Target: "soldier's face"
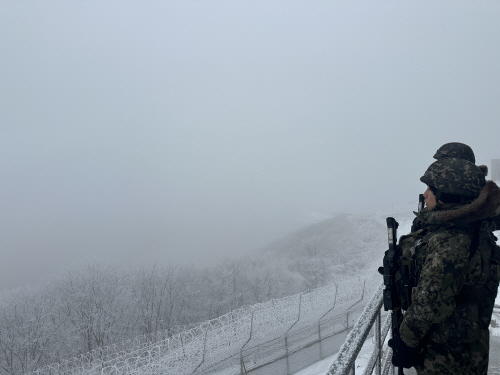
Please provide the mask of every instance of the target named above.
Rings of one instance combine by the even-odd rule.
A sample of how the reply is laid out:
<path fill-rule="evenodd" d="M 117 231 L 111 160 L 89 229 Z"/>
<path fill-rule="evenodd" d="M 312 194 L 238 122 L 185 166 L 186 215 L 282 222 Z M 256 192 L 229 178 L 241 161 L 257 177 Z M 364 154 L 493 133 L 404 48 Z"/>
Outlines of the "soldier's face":
<path fill-rule="evenodd" d="M 427 185 L 427 189 L 424 193 L 424 201 L 429 211 L 430 211 L 435 208 L 436 204 L 436 197 L 430 188 Z"/>

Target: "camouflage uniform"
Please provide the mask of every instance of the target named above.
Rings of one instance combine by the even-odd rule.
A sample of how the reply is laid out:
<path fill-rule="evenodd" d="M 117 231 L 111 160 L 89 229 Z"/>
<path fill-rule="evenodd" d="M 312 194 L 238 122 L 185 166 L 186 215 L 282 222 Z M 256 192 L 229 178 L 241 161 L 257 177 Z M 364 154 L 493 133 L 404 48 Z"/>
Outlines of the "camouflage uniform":
<path fill-rule="evenodd" d="M 430 177 L 436 188 L 449 193 L 450 183 L 453 191 L 471 200 L 456 204 L 442 205 L 439 211 L 423 211 L 417 214 L 421 229 L 400 238 L 404 258 L 409 260 L 410 276 L 413 281 L 412 301 L 400 324 L 400 336 L 404 343 L 410 347 L 422 346 L 421 363 L 415 366 L 418 375 L 443 374 L 487 374 L 489 346 L 489 325 L 498 286 L 498 255 L 500 251 L 491 232 L 493 219 L 500 211 L 500 189 L 492 181 L 484 182 L 484 176 L 475 170 L 476 166 L 471 162 L 451 158 L 435 162 L 421 179 L 429 185 Z M 439 171 L 439 178 L 431 174 Z"/>

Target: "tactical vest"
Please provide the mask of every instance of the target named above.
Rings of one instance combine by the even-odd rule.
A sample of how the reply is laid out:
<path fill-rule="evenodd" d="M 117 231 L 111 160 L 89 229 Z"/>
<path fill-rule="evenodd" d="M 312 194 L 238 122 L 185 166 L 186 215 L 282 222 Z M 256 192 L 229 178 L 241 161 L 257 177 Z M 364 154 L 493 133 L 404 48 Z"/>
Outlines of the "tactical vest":
<path fill-rule="evenodd" d="M 428 333 L 427 339 L 448 346 L 457 345 L 462 342 L 471 342 L 477 340 L 480 335 L 481 330 L 486 330 L 489 326 L 500 279 L 500 248 L 496 243 L 497 238 L 489 231 L 481 226 L 468 233 L 471 238 L 470 260 L 468 268 L 465 272 L 466 276 L 465 284 L 456 299 L 456 307 L 452 315 L 439 324 L 434 324 Z M 401 238 L 400 243 L 402 254 L 400 261 L 400 272 L 396 277 L 403 310 L 411 303 L 411 293 L 405 292 L 404 284 L 409 284 L 414 287 L 418 285 L 425 255 L 419 254 L 425 250 L 429 240 L 434 233 L 422 229 Z"/>
<path fill-rule="evenodd" d="M 481 329 L 488 329 L 498 289 L 500 277 L 500 248 L 496 243 L 497 237 L 483 228 L 477 228 L 473 234 L 471 246 L 471 258 L 479 254 L 482 266 L 480 274 L 476 282 L 472 285 L 466 285 L 463 290 L 465 296 L 463 300 L 464 303 L 474 303 L 478 306 Z"/>

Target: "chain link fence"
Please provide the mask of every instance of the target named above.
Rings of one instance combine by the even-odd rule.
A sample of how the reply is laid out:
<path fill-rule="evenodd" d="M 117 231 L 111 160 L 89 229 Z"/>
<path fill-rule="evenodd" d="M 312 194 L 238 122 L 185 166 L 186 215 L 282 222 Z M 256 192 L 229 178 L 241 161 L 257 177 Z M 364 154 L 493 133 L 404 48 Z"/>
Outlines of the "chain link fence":
<path fill-rule="evenodd" d="M 319 344 L 329 338 L 347 330 L 353 325 L 360 313 L 362 307 L 356 308 L 364 297 L 365 285 L 358 279 L 351 279 L 338 284 L 334 284 L 303 293 L 250 306 L 243 307 L 170 337 L 168 332 L 160 332 L 156 334 L 144 336 L 99 349 L 59 363 L 46 366 L 33 373 L 39 375 L 147 374 L 247 374 L 272 363 L 284 363 L 300 349 L 316 344 L 318 356 L 329 355 L 330 351 Z"/>

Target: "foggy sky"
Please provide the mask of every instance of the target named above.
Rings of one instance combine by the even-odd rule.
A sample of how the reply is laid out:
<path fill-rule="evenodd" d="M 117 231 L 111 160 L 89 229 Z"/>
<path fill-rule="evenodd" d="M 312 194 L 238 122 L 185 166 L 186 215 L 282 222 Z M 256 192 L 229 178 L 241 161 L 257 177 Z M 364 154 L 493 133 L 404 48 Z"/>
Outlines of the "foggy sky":
<path fill-rule="evenodd" d="M 212 264 L 227 256 L 248 253 L 306 224 L 309 212 L 372 213 L 415 200 L 425 187 L 419 180 L 440 144 L 453 141 L 468 143 L 475 151 L 477 163 L 490 165 L 491 158 L 500 158 L 500 72 L 500 3 L 493 1 L 364 1 L 45 1 L 0 3 L 1 232 L 0 290 L 37 281 L 66 267 L 94 260 L 130 264 L 150 262 Z"/>

